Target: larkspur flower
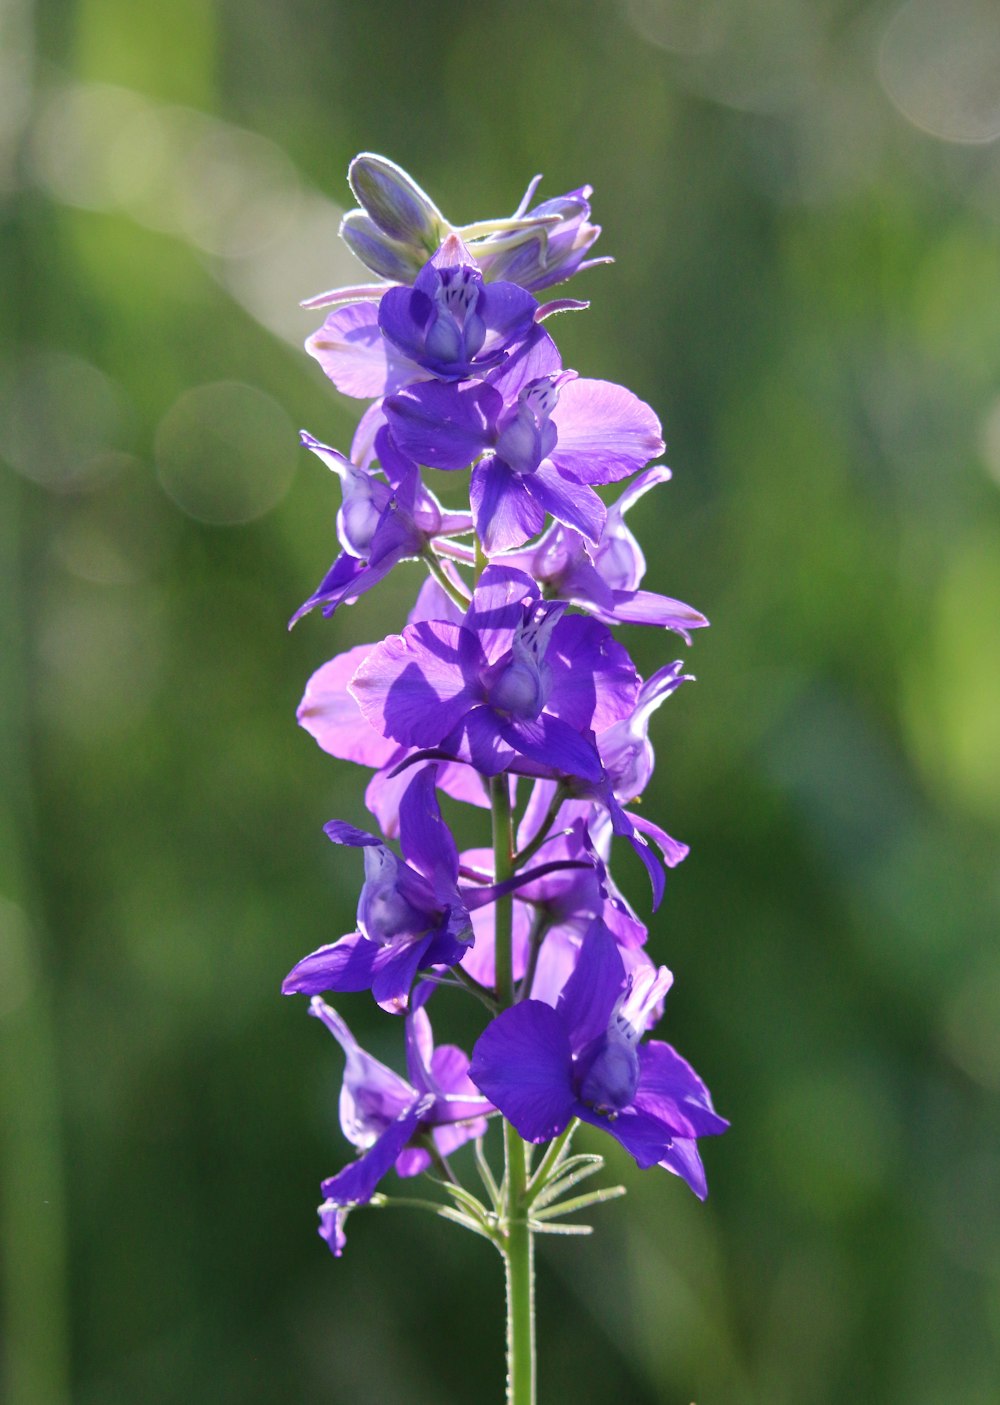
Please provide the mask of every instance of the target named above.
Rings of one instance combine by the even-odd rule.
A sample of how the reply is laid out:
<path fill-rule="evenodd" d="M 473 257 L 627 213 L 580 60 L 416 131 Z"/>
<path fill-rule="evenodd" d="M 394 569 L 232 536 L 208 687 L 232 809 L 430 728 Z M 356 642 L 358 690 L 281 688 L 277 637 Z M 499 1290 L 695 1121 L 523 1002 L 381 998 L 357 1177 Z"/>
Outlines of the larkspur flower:
<path fill-rule="evenodd" d="M 482 381 L 454 384 L 426 381 L 408 386 L 386 399 L 384 410 L 394 438 L 402 452 L 419 463 L 445 470 L 460 470 L 473 465 L 470 494 L 476 530 L 488 555 L 518 546 L 542 530 L 546 513 L 596 544 L 604 528 L 607 510 L 592 486 L 618 481 L 642 468 L 664 448 L 659 422 L 652 409 L 626 388 L 605 381 L 582 378 L 564 370 L 555 344 L 545 331 L 538 327 L 506 362 Z"/>
<path fill-rule="evenodd" d="M 707 1191 L 694 1144 L 698 1137 L 721 1133 L 729 1124 L 714 1111 L 708 1090 L 693 1069 L 665 1042 L 641 1043 L 651 1011 L 673 980 L 663 967 L 651 978 L 627 978 L 618 946 L 599 920 L 593 923 L 581 947 L 577 964 L 555 1006 L 528 999 L 508 1008 L 489 1024 L 474 1048 L 470 1074 L 473 1082 L 529 1142 L 545 1142 L 560 1134 L 574 1117 L 606 1131 L 622 1144 L 642 1169 L 659 1164 L 682 1176 L 701 1198 Z"/>
<path fill-rule="evenodd" d="M 337 518 L 337 530 L 343 549 L 313 593 L 293 615 L 291 625 L 318 605 L 329 616 L 342 604 L 352 602 L 382 581 L 400 561 L 421 557 L 436 547 L 441 548 L 449 537 L 465 535 L 472 529 L 471 517 L 466 513 L 447 511 L 423 485 L 416 465 L 400 455 L 384 425 L 375 436 L 375 451 L 386 477 L 381 478 L 303 432 L 301 441 L 337 474 L 342 484 L 343 502 Z"/>
<path fill-rule="evenodd" d="M 523 757 L 553 772 L 597 780 L 604 772 L 589 729 L 604 728 L 632 711 L 639 684 L 628 656 L 602 625 L 581 616 L 564 616 L 564 606 L 541 603 L 533 582 L 517 570 L 493 564 L 483 572 L 462 625 L 437 620 L 411 625 L 377 646 L 359 668 L 350 687 L 368 721 L 384 735 L 408 747 L 437 748 L 440 754 L 467 761 L 485 776 L 497 775 Z"/>
<path fill-rule="evenodd" d="M 340 1123 L 345 1137 L 362 1153 L 358 1160 L 321 1184 L 325 1202 L 320 1206 L 320 1234 L 339 1258 L 345 1245 L 344 1224 L 351 1207 L 369 1202 L 379 1182 L 392 1166 L 401 1177 L 413 1177 L 430 1167 L 432 1155 L 447 1156 L 465 1142 L 483 1135 L 491 1106 L 468 1079 L 468 1057 L 454 1045 L 435 1046 L 425 1006 L 432 987 L 426 984 L 417 989 L 406 1022 L 406 1054 L 409 1082 L 361 1048 L 340 1015 L 316 995 L 310 1002 L 309 1013 L 322 1021 L 342 1047 L 346 1060 L 339 1102 Z"/>

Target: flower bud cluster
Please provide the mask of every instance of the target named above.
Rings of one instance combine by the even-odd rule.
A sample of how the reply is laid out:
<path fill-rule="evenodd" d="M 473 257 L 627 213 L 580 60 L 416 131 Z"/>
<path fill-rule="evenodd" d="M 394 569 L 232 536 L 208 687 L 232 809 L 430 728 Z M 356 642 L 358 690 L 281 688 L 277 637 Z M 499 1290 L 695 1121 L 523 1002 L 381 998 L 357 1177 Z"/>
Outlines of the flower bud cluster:
<path fill-rule="evenodd" d="M 615 838 L 634 848 L 649 872 L 654 910 L 687 847 L 633 808 L 653 773 L 650 718 L 689 676 L 673 661 L 643 680 L 615 630 L 637 624 L 689 636 L 707 622 L 692 606 L 641 588 L 646 563 L 625 514 L 642 495 L 668 479 L 659 421 L 651 408 L 625 387 L 566 369 L 545 323 L 553 312 L 587 304 L 538 301 L 534 294 L 599 261 L 585 259 L 600 230 L 590 222 L 589 186 L 532 206 L 537 179 L 512 217 L 456 228 L 407 174 L 385 158 L 364 153 L 351 164 L 350 183 L 360 205 L 343 220 L 344 241 L 383 282 L 320 295 L 308 304 L 332 308 L 306 347 L 339 391 L 368 402 L 347 455 L 303 433 L 303 441 L 339 478 L 338 555 L 293 620 L 316 608 L 328 616 L 368 592 L 404 561 L 423 565 L 423 583 L 399 632 L 335 656 L 310 679 L 297 716 L 324 751 L 370 772 L 366 798 L 377 832 L 330 821 L 330 841 L 363 851 L 356 929 L 300 959 L 284 981 L 284 992 L 305 994 L 346 1055 L 340 1123 L 361 1156 L 322 1186 L 321 1234 L 339 1255 L 349 1209 L 368 1202 L 391 1167 L 402 1177 L 448 1167 L 447 1157 L 500 1113 L 528 1143 L 549 1143 L 579 1119 L 610 1133 L 644 1167 L 660 1165 L 707 1193 L 697 1139 L 725 1130 L 702 1080 L 669 1044 L 647 1038 L 673 978 L 646 954 L 647 928 L 616 888 L 610 869 Z M 363 1051 L 324 996 L 363 991 L 402 1022 L 407 1072 L 405 1080 Z M 470 1056 L 453 1045 L 433 1046 L 428 1006 L 441 986 L 472 991 L 491 1015 Z M 441 811 L 440 795 L 509 817 L 505 851 L 461 850 Z M 424 479 L 430 470 L 467 485 L 467 507 L 446 509 Z M 599 490 L 629 480 L 610 506 Z"/>

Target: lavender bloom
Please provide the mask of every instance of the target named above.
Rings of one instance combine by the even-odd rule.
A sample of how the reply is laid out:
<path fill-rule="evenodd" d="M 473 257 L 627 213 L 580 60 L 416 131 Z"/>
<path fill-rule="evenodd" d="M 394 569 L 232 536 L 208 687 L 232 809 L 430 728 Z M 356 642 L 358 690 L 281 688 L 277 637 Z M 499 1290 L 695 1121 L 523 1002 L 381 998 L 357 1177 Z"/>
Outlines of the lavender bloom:
<path fill-rule="evenodd" d="M 632 712 L 639 683 L 627 654 L 601 625 L 579 616 L 564 617 L 562 605 L 541 603 L 531 578 L 507 567 L 491 566 L 482 575 L 462 625 L 426 620 L 377 645 L 349 685 L 366 718 L 378 731 L 407 747 L 434 748 L 438 754 L 469 762 L 484 775 L 496 775 L 526 757 L 546 774 L 565 774 L 595 781 L 604 773 L 589 728 L 603 729 Z"/>
<path fill-rule="evenodd" d="M 505 1010 L 488 1026 L 474 1048 L 470 1073 L 474 1083 L 529 1142 L 545 1142 L 560 1134 L 575 1116 L 608 1132 L 631 1154 L 641 1169 L 658 1163 L 682 1177 L 701 1199 L 706 1193 L 704 1175 L 694 1142 L 700 1136 L 722 1133 L 729 1124 L 714 1112 L 709 1092 L 697 1074 L 669 1045 L 658 1041 L 639 1044 L 648 1027 L 650 1011 L 673 981 L 665 967 L 654 974 L 627 978 L 621 956 L 611 935 L 598 920 L 584 939 L 576 966 L 555 1006 L 528 999 Z"/>
<path fill-rule="evenodd" d="M 369 1202 L 379 1181 L 393 1165 L 402 1178 L 426 1171 L 432 1160 L 426 1141 L 431 1138 L 438 1154 L 445 1157 L 466 1141 L 484 1135 L 491 1106 L 476 1090 L 468 1076 L 468 1058 L 457 1046 L 435 1046 L 424 1003 L 432 987 L 422 986 L 415 992 L 412 1010 L 406 1019 L 406 1049 L 409 1083 L 361 1048 L 338 1013 L 314 995 L 308 1012 L 323 1022 L 340 1044 L 347 1058 L 339 1103 L 340 1123 L 345 1136 L 362 1154 L 359 1159 L 321 1185 L 325 1201 L 320 1207 L 320 1233 L 338 1258 L 345 1247 L 344 1224 L 350 1207 Z"/>
<path fill-rule="evenodd" d="M 605 525 L 606 509 L 591 485 L 616 481 L 635 472 L 663 450 L 659 421 L 651 409 L 624 387 L 563 371 L 559 354 L 548 334 L 537 327 L 507 363 L 481 381 L 457 385 L 429 382 L 411 385 L 385 401 L 385 414 L 401 451 L 419 463 L 446 470 L 461 470 L 485 454 L 472 470 L 470 493 L 476 530 L 489 554 L 518 546 L 542 530 L 546 512 L 596 544 Z"/>
<path fill-rule="evenodd" d="M 690 644 L 689 631 L 707 625 L 705 617 L 685 603 L 637 587 L 645 572 L 645 560 L 637 541 L 624 522 L 624 514 L 646 491 L 670 478 L 670 469 L 661 464 L 640 472 L 608 510 L 606 521 L 596 549 L 574 530 L 555 521 L 538 542 L 505 558 L 543 584 L 547 598 L 563 599 L 585 609 L 606 624 L 649 624 L 676 631 Z"/>
<path fill-rule="evenodd" d="M 385 426 L 376 435 L 375 448 L 388 480 L 381 479 L 303 432 L 301 441 L 339 475 L 344 499 L 337 518 L 337 535 L 344 548 L 314 592 L 293 615 L 291 625 L 319 604 L 328 617 L 342 604 L 352 602 L 383 579 L 401 561 L 423 555 L 442 539 L 472 531 L 469 514 L 446 511 L 420 480 L 417 467 L 397 452 Z"/>

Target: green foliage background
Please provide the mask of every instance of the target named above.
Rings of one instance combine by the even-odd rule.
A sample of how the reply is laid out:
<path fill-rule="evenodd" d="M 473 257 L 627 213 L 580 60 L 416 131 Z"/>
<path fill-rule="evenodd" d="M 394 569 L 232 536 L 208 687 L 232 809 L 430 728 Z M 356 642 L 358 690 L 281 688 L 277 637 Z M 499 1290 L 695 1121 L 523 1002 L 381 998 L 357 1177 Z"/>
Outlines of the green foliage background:
<path fill-rule="evenodd" d="M 359 871 L 320 831 L 332 814 L 363 823 L 363 773 L 322 755 L 293 719 L 308 674 L 336 651 L 399 627 L 417 569 L 333 620 L 284 626 L 332 558 L 336 485 L 295 442 L 299 424 L 345 448 L 357 415 L 296 346 L 316 323 L 295 301 L 351 276 L 333 237 L 351 155 L 380 150 L 411 170 L 455 221 L 510 211 L 536 169 L 550 194 L 592 181 L 603 250 L 619 260 L 573 285 L 594 306 L 556 326 L 567 365 L 628 384 L 662 412 L 675 479 L 634 512 L 653 588 L 692 601 L 714 622 L 685 655 L 697 678 L 657 717 L 649 813 L 693 846 L 652 926 L 652 953 L 677 973 L 664 1032 L 703 1072 L 733 1130 L 706 1150 L 712 1196 L 703 1208 L 673 1178 L 610 1160 L 631 1194 L 597 1215 L 593 1239 L 544 1244 L 539 1283 L 542 1400 L 713 1405 L 989 1405 L 1000 1381 L 1000 494 L 1000 62 L 995 11 L 960 0 L 935 31 L 934 7 L 827 0 L 508 0 L 504 5 L 173 0 L 1 0 L 0 186 L 5 342 L 0 370 L 1 697 L 4 780 L 0 790 L 0 1171 L 5 1397 L 13 1405 L 396 1401 L 425 1405 L 501 1399 L 501 1266 L 487 1246 L 447 1226 L 394 1212 L 354 1216 L 346 1258 L 335 1264 L 313 1232 L 318 1182 L 348 1155 L 336 1122 L 340 1053 L 278 982 L 299 955 L 351 928 Z M 399 1031 L 359 995 L 341 1007 L 369 1048 L 396 1062 Z M 631 631 L 644 673 L 673 656 L 678 642 Z M 643 876 L 620 858 L 627 892 L 648 913 Z"/>

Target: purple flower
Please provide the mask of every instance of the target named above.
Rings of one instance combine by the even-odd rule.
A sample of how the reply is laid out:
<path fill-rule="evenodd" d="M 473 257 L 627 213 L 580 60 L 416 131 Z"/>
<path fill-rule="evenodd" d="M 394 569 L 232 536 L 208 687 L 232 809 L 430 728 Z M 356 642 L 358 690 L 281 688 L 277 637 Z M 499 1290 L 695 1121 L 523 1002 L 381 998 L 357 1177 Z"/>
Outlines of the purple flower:
<path fill-rule="evenodd" d="M 457 1046 L 434 1047 L 430 1023 L 424 1005 L 432 987 L 423 985 L 415 992 L 413 1006 L 406 1020 L 406 1049 L 409 1083 L 360 1047 L 339 1014 L 314 995 L 308 1012 L 322 1021 L 338 1041 L 347 1057 L 338 1108 L 344 1136 L 362 1153 L 359 1159 L 321 1185 L 325 1201 L 320 1207 L 320 1234 L 339 1258 L 345 1244 L 344 1223 L 351 1207 L 369 1202 L 377 1185 L 392 1165 L 401 1177 L 413 1176 L 427 1169 L 433 1161 L 426 1141 L 431 1140 L 438 1154 L 445 1157 L 466 1141 L 484 1135 L 491 1106 L 476 1090 L 468 1076 L 468 1058 Z"/>
<path fill-rule="evenodd" d="M 527 209 L 542 176 L 535 176 L 512 219 L 522 222 L 524 227 L 500 233 L 473 247 L 487 278 L 509 280 L 535 292 L 567 279 L 577 272 L 612 260 L 606 257 L 584 261 L 585 256 L 601 232 L 601 227 L 589 222 L 592 187 L 586 185 Z"/>
<path fill-rule="evenodd" d="M 291 625 L 318 605 L 326 616 L 330 616 L 343 602 L 351 603 L 383 579 L 400 561 L 419 557 L 446 538 L 472 531 L 469 514 L 446 511 L 420 480 L 418 467 L 398 453 L 385 426 L 376 433 L 375 448 L 386 478 L 379 478 L 303 432 L 301 441 L 339 476 L 344 497 L 337 519 L 337 534 L 344 548 L 314 592 L 293 615 Z"/>
<path fill-rule="evenodd" d="M 393 1012 L 405 1008 L 410 987 L 420 967 L 457 964 L 473 936 L 467 903 L 474 897 L 458 889 L 459 856 L 450 832 L 442 818 L 436 796 L 434 766 L 419 772 L 404 794 L 400 807 L 400 838 L 403 862 L 377 837 L 340 821 L 331 821 L 324 830 L 333 842 L 364 849 L 365 880 L 358 903 L 357 931 L 315 951 L 298 963 L 283 981 L 283 993 L 319 994 L 324 991 L 354 991 L 370 989 L 379 1005 Z"/>
<path fill-rule="evenodd" d="M 525 757 L 546 774 L 565 774 L 597 781 L 604 772 L 589 729 L 603 730 L 632 711 L 639 683 L 627 654 L 597 622 L 578 616 L 564 617 L 562 605 L 542 602 L 531 579 L 510 568 L 494 565 L 483 572 L 462 625 L 446 621 L 423 621 L 376 645 L 349 685 L 365 716 L 378 731 L 407 747 L 433 748 L 441 755 L 468 762 L 484 775 L 496 775 Z"/>
<path fill-rule="evenodd" d="M 611 934 L 596 920 L 584 940 L 576 966 L 555 1007 L 533 999 L 511 1006 L 491 1022 L 475 1046 L 470 1072 L 472 1080 L 528 1142 L 551 1141 L 576 1117 L 612 1134 L 643 1169 L 658 1163 L 682 1176 L 700 1198 L 705 1194 L 704 1176 L 694 1143 L 699 1136 L 722 1133 L 729 1124 L 714 1112 L 708 1090 L 692 1068 L 669 1045 L 657 1040 L 641 1044 L 651 1012 L 673 980 L 667 970 L 627 977 L 621 956 Z"/>
<path fill-rule="evenodd" d="M 505 558 L 543 584 L 547 598 L 564 599 L 585 609 L 610 626 L 622 623 L 649 624 L 674 630 L 690 643 L 688 631 L 705 626 L 709 622 L 697 611 L 680 601 L 637 588 L 645 572 L 645 560 L 638 543 L 624 521 L 624 513 L 650 488 L 670 478 L 670 470 L 662 464 L 647 469 L 633 480 L 607 512 L 607 518 L 596 548 L 574 529 L 555 521 L 538 542 Z"/>
<path fill-rule="evenodd" d="M 476 529 L 488 554 L 518 546 L 542 530 L 547 513 L 596 544 L 605 525 L 606 509 L 591 485 L 614 482 L 635 472 L 663 450 L 659 421 L 651 409 L 624 387 L 563 371 L 559 354 L 548 334 L 538 327 L 507 361 L 482 382 L 413 384 L 387 400 L 383 409 L 401 451 L 419 463 L 446 470 L 461 470 L 483 455 L 472 471 L 470 493 Z"/>
<path fill-rule="evenodd" d="M 378 323 L 385 337 L 409 360 L 443 380 L 457 380 L 487 372 L 505 359 L 510 349 L 525 339 L 533 327 L 538 305 L 532 296 L 512 282 L 494 282 L 487 287 L 474 259 L 457 235 L 451 234 L 419 274 L 412 288 L 396 287 L 384 294 L 378 309 Z"/>

